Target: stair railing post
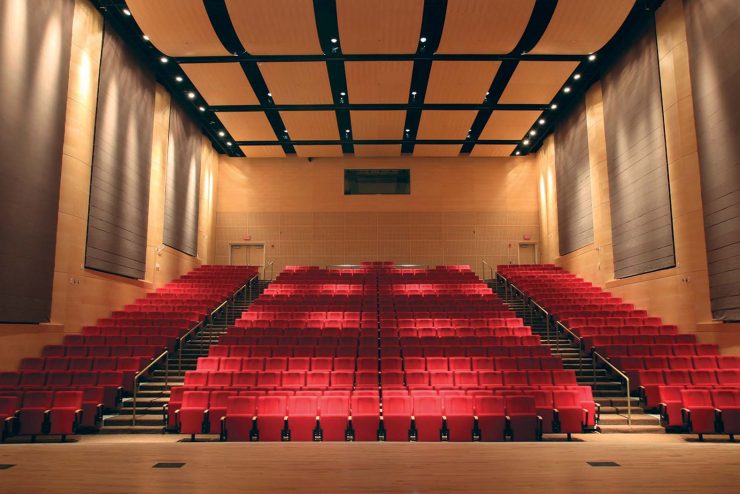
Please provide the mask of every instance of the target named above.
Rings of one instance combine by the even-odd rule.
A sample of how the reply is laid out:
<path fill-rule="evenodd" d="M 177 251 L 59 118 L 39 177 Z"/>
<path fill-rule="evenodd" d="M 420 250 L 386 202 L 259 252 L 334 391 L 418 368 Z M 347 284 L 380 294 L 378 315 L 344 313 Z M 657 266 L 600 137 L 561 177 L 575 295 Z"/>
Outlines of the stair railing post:
<path fill-rule="evenodd" d="M 136 421 L 137 399 L 137 395 L 138 381 L 135 377 L 133 385 L 133 392 L 132 415 L 132 427 L 135 428 L 136 426 Z"/>
<path fill-rule="evenodd" d="M 165 357 L 165 387 L 168 388 L 169 386 L 169 355 L 168 353 Z"/>
<path fill-rule="evenodd" d="M 626 377 L 626 389 L 627 407 L 628 421 L 628 425 L 631 426 L 631 403 L 630 386 L 630 382 L 629 377 Z"/>
<path fill-rule="evenodd" d="M 596 355 L 593 348 L 592 349 L 592 379 L 593 385 L 596 385 L 596 373 L 595 375 L 596 367 Z"/>

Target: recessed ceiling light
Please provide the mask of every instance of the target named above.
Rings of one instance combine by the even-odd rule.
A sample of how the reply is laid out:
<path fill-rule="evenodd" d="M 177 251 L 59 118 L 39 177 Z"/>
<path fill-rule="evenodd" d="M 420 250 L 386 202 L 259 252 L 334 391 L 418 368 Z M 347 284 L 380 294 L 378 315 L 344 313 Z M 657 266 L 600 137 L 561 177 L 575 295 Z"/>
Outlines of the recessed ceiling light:
<path fill-rule="evenodd" d="M 268 97 L 272 97 L 272 96 L 271 92 L 268 92 L 267 95 Z"/>
<path fill-rule="evenodd" d="M 149 41 L 150 40 L 149 36 L 145 35 L 142 36 L 145 41 Z"/>
<path fill-rule="evenodd" d="M 536 130 L 532 129 L 534 130 L 530 130 L 529 135 L 534 136 L 537 134 Z"/>
<path fill-rule="evenodd" d="M 420 40 L 421 43 L 425 43 L 427 40 L 427 38 L 425 37 L 421 37 Z"/>
<path fill-rule="evenodd" d="M 193 91 L 187 93 L 187 97 L 190 99 L 195 99 L 196 95 Z"/>
<path fill-rule="evenodd" d="M 125 8 L 121 11 L 127 16 L 131 16 L 131 13 L 129 9 Z"/>
<path fill-rule="evenodd" d="M 589 61 L 593 61 L 596 60 L 596 55 L 594 54 L 590 54 L 592 55 L 589 55 L 588 59 Z"/>
<path fill-rule="evenodd" d="M 176 76 L 175 79 L 177 83 L 178 81 L 178 83 L 183 81 L 183 77 L 181 76 Z"/>
<path fill-rule="evenodd" d="M 405 132 L 410 132 L 410 129 L 406 128 L 408 129 L 405 129 Z"/>
<path fill-rule="evenodd" d="M 486 96 L 489 96 L 490 92 L 488 90 L 486 93 Z"/>
<path fill-rule="evenodd" d="M 342 91 L 344 92 L 340 92 L 341 97 L 342 96 L 346 96 L 346 92 Z"/>
<path fill-rule="evenodd" d="M 525 139 L 521 142 L 525 145 L 527 145 L 531 142 L 530 141 L 529 139 Z"/>
<path fill-rule="evenodd" d="M 330 42 L 331 41 L 333 43 L 337 43 L 338 41 L 338 39 L 336 38 L 331 38 Z"/>
<path fill-rule="evenodd" d="M 199 111 L 204 112 L 206 111 L 206 108 L 202 106 L 199 106 Z"/>
<path fill-rule="evenodd" d="M 538 122 L 540 125 L 544 125 L 546 122 L 546 120 L 541 118 L 541 119 L 538 120 Z"/>
<path fill-rule="evenodd" d="M 553 110 L 557 109 L 558 107 L 558 105 L 556 104 L 552 104 L 550 108 Z"/>
<path fill-rule="evenodd" d="M 416 91 L 412 91 L 411 93 L 413 96 L 417 95 L 417 92 Z"/>
<path fill-rule="evenodd" d="M 163 56 L 160 58 L 160 62 L 163 63 L 167 63 L 169 61 L 167 57 Z"/>
<path fill-rule="evenodd" d="M 286 129 L 285 128 L 284 133 L 288 133 L 288 130 Z"/>
<path fill-rule="evenodd" d="M 581 78 L 581 74 L 576 73 L 575 75 L 574 73 L 573 79 L 575 80 L 579 80 Z"/>
<path fill-rule="evenodd" d="M 232 147 L 232 143 L 231 141 L 227 141 L 226 144 L 226 145 L 230 147 L 231 145 Z"/>
<path fill-rule="evenodd" d="M 219 131 L 218 134 L 220 137 L 224 137 L 225 136 L 225 132 L 223 131 Z"/>
<path fill-rule="evenodd" d="M 519 156 L 521 153 L 518 149 L 515 153 L 515 155 Z"/>
<path fill-rule="evenodd" d="M 350 129 L 345 129 L 346 134 L 347 133 L 350 133 Z"/>
<path fill-rule="evenodd" d="M 571 92 L 571 88 L 567 86 L 563 88 L 564 93 L 568 93 Z"/>

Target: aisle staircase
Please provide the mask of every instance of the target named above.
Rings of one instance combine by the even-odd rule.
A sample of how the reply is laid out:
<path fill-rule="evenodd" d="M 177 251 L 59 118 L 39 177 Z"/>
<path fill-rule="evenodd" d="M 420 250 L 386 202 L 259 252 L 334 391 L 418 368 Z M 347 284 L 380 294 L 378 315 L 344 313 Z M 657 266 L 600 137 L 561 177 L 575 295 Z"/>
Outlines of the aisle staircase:
<path fill-rule="evenodd" d="M 516 297 L 506 301 L 508 306 L 532 328 L 533 334 L 540 335 L 543 344 L 550 346 L 552 354 L 562 357 L 564 368 L 574 370 L 579 384 L 591 386 L 593 390 L 594 400 L 601 405 L 601 416 L 599 430 L 603 433 L 636 432 L 663 432 L 658 415 L 647 414 L 640 406 L 637 397 L 630 397 L 631 413 L 631 426 L 628 420 L 627 411 L 627 398 L 624 384 L 604 368 L 599 366 L 594 370 L 591 355 L 580 355 L 578 349 L 563 333 L 555 331 L 551 324 L 548 336 L 546 320 L 539 311 L 531 311 L 522 299 Z M 503 285 L 494 280 L 487 280 L 488 285 L 504 300 L 506 295 Z"/>
<path fill-rule="evenodd" d="M 163 433 L 164 427 L 162 406 L 169 401 L 170 387 L 183 384 L 185 371 L 196 369 L 198 357 L 207 356 L 210 345 L 216 344 L 220 335 L 225 334 L 228 327 L 232 325 L 269 284 L 268 281 L 258 280 L 251 293 L 245 290 L 244 295 L 237 298 L 234 302 L 229 304 L 208 324 L 199 331 L 182 347 L 182 359 L 177 351 L 169 360 L 166 368 L 155 369 L 149 377 L 143 378 L 140 384 L 136 402 L 136 424 L 133 423 L 134 403 L 132 396 L 124 398 L 121 406 L 116 415 L 105 415 L 100 433 L 106 434 Z"/>

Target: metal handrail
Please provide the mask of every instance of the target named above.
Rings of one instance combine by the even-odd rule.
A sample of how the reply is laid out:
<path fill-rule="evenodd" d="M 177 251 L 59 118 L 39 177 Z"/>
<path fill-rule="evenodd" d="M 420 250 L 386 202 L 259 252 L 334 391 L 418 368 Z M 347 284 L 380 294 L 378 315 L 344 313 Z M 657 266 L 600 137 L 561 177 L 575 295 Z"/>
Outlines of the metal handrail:
<path fill-rule="evenodd" d="M 178 340 L 178 373 L 181 373 L 182 369 L 182 352 L 184 344 L 185 339 L 193 333 L 199 328 L 203 326 L 203 321 L 201 321 L 191 328 L 182 336 Z"/>
<path fill-rule="evenodd" d="M 145 368 L 141 370 L 134 376 L 133 383 L 132 423 L 132 427 L 136 427 L 136 407 L 137 403 L 138 381 L 144 374 L 162 359 L 165 358 L 165 387 L 168 387 L 168 357 L 169 353 L 166 349 L 163 353 L 149 363 Z"/>
<path fill-rule="evenodd" d="M 582 372 L 582 365 L 584 354 L 584 348 L 583 341 L 581 337 L 577 335 L 560 321 L 558 320 L 556 324 L 562 328 L 564 332 L 571 336 L 571 338 L 576 340 L 578 345 L 579 353 L 579 372 Z"/>
<path fill-rule="evenodd" d="M 594 385 L 596 382 L 596 360 L 598 359 L 608 366 L 611 370 L 617 374 L 625 381 L 626 387 L 627 413 L 628 425 L 631 425 L 631 403 L 630 384 L 630 380 L 628 376 L 610 362 L 610 361 L 594 350 L 592 353 L 592 359 L 593 379 Z"/>
<path fill-rule="evenodd" d="M 492 276 L 491 280 L 495 279 L 494 276 L 496 274 L 493 267 L 488 263 L 484 260 L 481 260 L 483 275 L 483 279 L 485 282 L 486 278 L 486 265 L 489 268 Z"/>

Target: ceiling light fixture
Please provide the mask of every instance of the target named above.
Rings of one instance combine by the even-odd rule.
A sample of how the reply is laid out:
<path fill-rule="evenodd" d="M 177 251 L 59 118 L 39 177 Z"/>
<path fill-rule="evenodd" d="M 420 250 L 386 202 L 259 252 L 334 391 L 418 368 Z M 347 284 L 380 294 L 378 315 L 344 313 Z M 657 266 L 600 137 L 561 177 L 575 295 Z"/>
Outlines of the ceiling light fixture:
<path fill-rule="evenodd" d="M 405 132 L 410 132 L 410 129 L 406 128 L 408 129 L 405 129 Z"/>
<path fill-rule="evenodd" d="M 219 131 L 218 134 L 220 137 L 224 137 L 225 136 L 225 132 L 223 131 Z"/>
<path fill-rule="evenodd" d="M 346 92 L 343 91 L 341 92 L 340 93 L 341 96 L 346 96 Z"/>
<path fill-rule="evenodd" d="M 187 97 L 190 99 L 195 99 L 196 95 L 194 92 L 191 91 L 187 93 Z"/>
<path fill-rule="evenodd" d="M 577 73 L 575 75 L 574 73 L 573 79 L 575 80 L 579 80 L 581 78 L 581 74 Z"/>
<path fill-rule="evenodd" d="M 427 38 L 425 37 L 421 37 L 420 40 L 421 43 L 425 43 L 427 40 Z"/>
<path fill-rule="evenodd" d="M 202 106 L 199 106 L 199 111 L 204 112 L 206 111 L 206 108 Z"/>
<path fill-rule="evenodd" d="M 515 153 L 515 155 L 519 156 L 521 153 L 518 149 Z"/>
<path fill-rule="evenodd" d="M 542 118 L 538 120 L 538 122 L 540 125 L 544 125 L 546 122 L 546 120 Z"/>
<path fill-rule="evenodd" d="M 132 15 L 129 9 L 125 8 L 123 10 L 122 8 L 122 12 L 127 16 L 131 16 Z"/>
<path fill-rule="evenodd" d="M 412 91 L 411 94 L 411 95 L 416 96 L 417 94 L 417 92 L 416 91 Z"/>
<path fill-rule="evenodd" d="M 267 95 L 268 97 L 272 97 L 272 96 L 271 92 L 268 92 Z"/>
<path fill-rule="evenodd" d="M 553 110 L 556 110 L 558 107 L 558 105 L 556 104 L 552 104 L 550 108 Z"/>
<path fill-rule="evenodd" d="M 338 39 L 336 38 L 331 38 L 330 42 L 331 40 L 331 42 L 336 44 L 338 41 Z"/>
<path fill-rule="evenodd" d="M 525 145 L 529 145 L 530 141 L 529 139 L 525 139 L 521 142 Z"/>
<path fill-rule="evenodd" d="M 567 93 L 571 92 L 571 88 L 567 86 L 563 88 L 563 92 L 566 93 Z"/>
<path fill-rule="evenodd" d="M 178 76 L 175 77 L 176 82 L 180 83 L 181 82 L 183 81 L 183 77 L 178 75 Z"/>
<path fill-rule="evenodd" d="M 596 60 L 596 56 L 595 54 L 591 54 L 590 56 L 589 54 L 588 60 L 590 61 L 594 61 Z"/>
<path fill-rule="evenodd" d="M 532 129 L 531 131 L 530 129 L 529 135 L 534 136 L 537 134 L 536 130 Z"/>
<path fill-rule="evenodd" d="M 145 35 L 142 36 L 142 37 L 145 41 L 149 41 L 150 40 L 149 36 Z"/>
<path fill-rule="evenodd" d="M 232 146 L 232 142 L 231 141 L 227 141 L 226 144 L 226 145 L 230 147 Z"/>
<path fill-rule="evenodd" d="M 170 60 L 167 57 L 163 56 L 160 58 L 160 62 L 164 64 L 168 62 Z"/>

